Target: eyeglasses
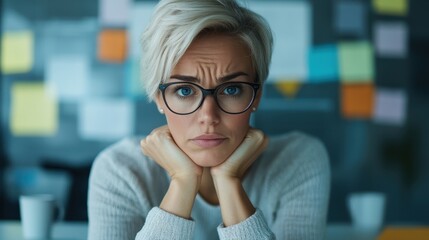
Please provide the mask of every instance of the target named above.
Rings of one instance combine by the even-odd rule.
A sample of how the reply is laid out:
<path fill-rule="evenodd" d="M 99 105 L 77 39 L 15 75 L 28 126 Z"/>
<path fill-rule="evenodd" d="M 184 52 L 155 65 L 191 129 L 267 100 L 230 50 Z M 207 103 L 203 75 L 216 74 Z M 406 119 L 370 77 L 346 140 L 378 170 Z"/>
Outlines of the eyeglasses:
<path fill-rule="evenodd" d="M 195 83 L 181 82 L 171 82 L 173 83 L 160 84 L 159 89 L 162 93 L 164 101 L 169 110 L 176 114 L 185 115 L 195 112 L 203 103 L 206 96 L 213 95 L 215 101 L 219 108 L 223 111 L 230 114 L 239 114 L 248 110 L 253 103 L 257 92 L 261 84 L 245 82 L 227 82 L 219 85 L 215 88 L 211 89 L 205 89 Z"/>

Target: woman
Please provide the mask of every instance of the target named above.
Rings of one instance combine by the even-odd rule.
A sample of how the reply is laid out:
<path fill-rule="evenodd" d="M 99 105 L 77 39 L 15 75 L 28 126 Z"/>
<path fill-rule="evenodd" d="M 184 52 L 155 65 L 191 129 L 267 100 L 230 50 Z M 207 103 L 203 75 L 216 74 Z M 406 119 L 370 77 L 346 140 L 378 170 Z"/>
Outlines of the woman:
<path fill-rule="evenodd" d="M 321 239 L 324 235 L 329 189 L 329 168 L 327 154 L 320 142 L 301 133 L 292 133 L 268 140 L 262 131 L 249 127 L 250 114 L 256 110 L 261 98 L 263 81 L 267 78 L 272 49 L 272 37 L 269 27 L 260 16 L 240 6 L 234 0 L 162 0 L 158 5 L 150 23 L 143 35 L 143 80 L 148 97 L 155 102 L 161 114 L 165 114 L 167 125 L 154 129 L 150 135 L 143 138 L 126 139 L 103 151 L 94 163 L 90 179 L 89 200 L 89 239 L 307 239 Z"/>

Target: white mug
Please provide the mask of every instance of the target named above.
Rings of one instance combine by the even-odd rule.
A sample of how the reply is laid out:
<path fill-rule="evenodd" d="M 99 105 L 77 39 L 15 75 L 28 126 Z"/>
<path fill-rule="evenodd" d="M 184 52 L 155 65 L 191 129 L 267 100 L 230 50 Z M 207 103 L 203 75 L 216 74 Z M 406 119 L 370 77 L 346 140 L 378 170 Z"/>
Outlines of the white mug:
<path fill-rule="evenodd" d="M 23 233 L 24 238 L 33 240 L 46 239 L 50 239 L 51 235 L 51 230 L 53 222 L 55 217 L 55 213 L 58 207 L 57 202 L 54 196 L 49 194 L 37 194 L 33 195 L 26 195 L 20 196 L 19 203 L 20 201 L 20 211 Z"/>
<path fill-rule="evenodd" d="M 373 192 L 365 192 L 361 193 L 354 193 L 348 196 L 348 206 L 349 210 L 352 220 L 354 226 L 356 227 L 372 229 L 380 229 L 383 223 L 384 212 L 385 204 L 385 196 L 383 193 Z"/>

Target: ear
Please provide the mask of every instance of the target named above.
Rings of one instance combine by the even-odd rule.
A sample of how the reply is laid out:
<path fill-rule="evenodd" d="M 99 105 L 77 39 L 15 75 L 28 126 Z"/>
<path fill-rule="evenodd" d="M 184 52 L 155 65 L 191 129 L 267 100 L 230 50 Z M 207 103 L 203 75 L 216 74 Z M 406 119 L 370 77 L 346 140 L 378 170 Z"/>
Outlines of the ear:
<path fill-rule="evenodd" d="M 164 113 L 165 106 L 164 101 L 162 98 L 161 94 L 158 93 L 155 97 L 154 99 L 155 103 L 157 106 L 158 111 L 162 114 Z"/>

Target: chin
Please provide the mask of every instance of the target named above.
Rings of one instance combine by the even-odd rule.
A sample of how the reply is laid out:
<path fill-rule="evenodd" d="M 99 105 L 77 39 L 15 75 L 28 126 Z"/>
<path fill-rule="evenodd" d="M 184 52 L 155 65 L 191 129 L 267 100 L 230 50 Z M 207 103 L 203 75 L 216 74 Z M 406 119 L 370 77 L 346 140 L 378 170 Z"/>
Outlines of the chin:
<path fill-rule="evenodd" d="M 209 151 L 206 151 L 202 152 L 189 154 L 190 157 L 194 163 L 202 167 L 213 167 L 217 166 L 221 164 L 226 160 L 229 155 L 222 154 L 218 154 L 220 153 L 219 151 L 213 152 Z"/>

